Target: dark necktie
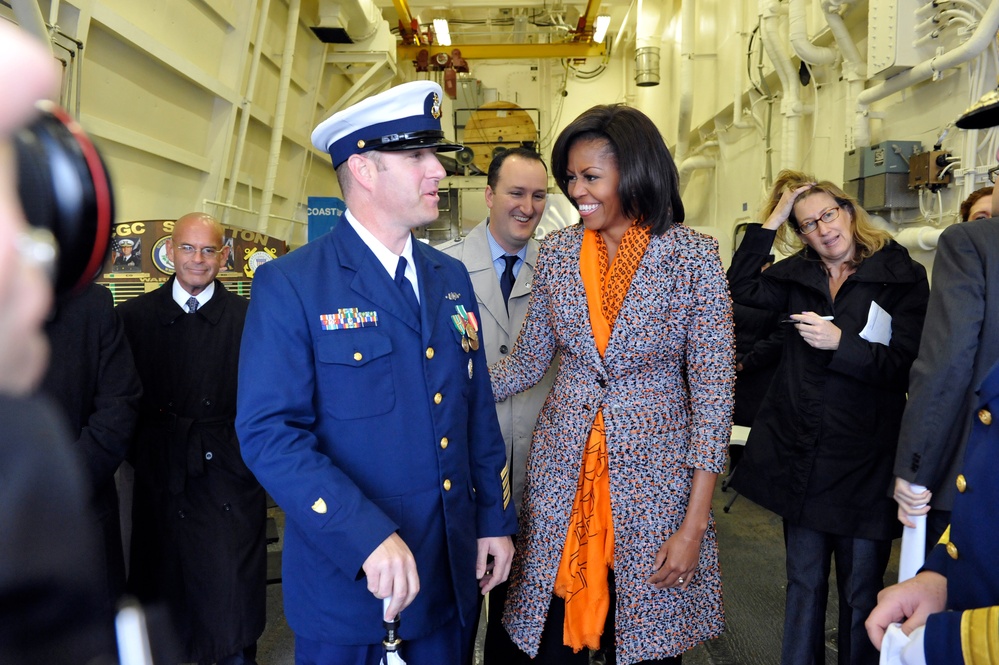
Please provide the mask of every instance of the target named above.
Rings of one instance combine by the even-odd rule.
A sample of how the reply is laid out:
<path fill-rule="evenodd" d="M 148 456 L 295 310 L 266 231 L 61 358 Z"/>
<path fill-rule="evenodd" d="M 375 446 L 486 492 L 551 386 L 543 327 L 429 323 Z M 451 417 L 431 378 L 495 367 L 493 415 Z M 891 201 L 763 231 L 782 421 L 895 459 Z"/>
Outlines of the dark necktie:
<path fill-rule="evenodd" d="M 405 276 L 405 272 L 407 265 L 407 260 L 400 256 L 397 266 L 394 279 L 395 282 L 402 292 L 404 298 L 419 320 L 419 304 L 412 284 Z"/>
<path fill-rule="evenodd" d="M 515 255 L 503 255 L 506 264 L 505 269 L 501 277 L 500 282 L 501 289 L 505 304 L 508 312 L 508 301 L 515 281 L 514 268 L 519 257 Z"/>
<path fill-rule="evenodd" d="M 196 297 L 192 296 L 187 300 L 187 307 L 189 313 L 195 313 L 198 307 L 198 301 Z"/>

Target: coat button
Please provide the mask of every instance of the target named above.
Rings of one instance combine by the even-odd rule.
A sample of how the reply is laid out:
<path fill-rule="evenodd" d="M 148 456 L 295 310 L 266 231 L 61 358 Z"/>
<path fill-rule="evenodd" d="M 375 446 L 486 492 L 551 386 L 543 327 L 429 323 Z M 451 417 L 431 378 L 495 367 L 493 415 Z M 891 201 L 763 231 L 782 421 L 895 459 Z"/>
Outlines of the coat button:
<path fill-rule="evenodd" d="M 622 413 L 623 409 L 620 405 L 616 404 L 615 404 L 613 405 L 612 405 L 610 410 L 613 415 L 618 415 Z"/>
<path fill-rule="evenodd" d="M 223 506 L 224 510 L 227 512 L 231 511 L 231 504 L 227 502 Z"/>
<path fill-rule="evenodd" d="M 978 417 L 981 423 L 987 426 L 991 425 L 992 420 L 992 416 L 990 412 L 986 409 L 982 409 L 978 411 Z"/>
<path fill-rule="evenodd" d="M 952 559 L 957 560 L 959 556 L 958 549 L 956 545 L 952 542 L 948 542 L 946 545 L 946 550 L 948 554 Z"/>
<path fill-rule="evenodd" d="M 209 451 L 205 453 L 205 459 L 210 461 L 211 460 L 213 459 L 213 453 L 210 451 Z"/>
<path fill-rule="evenodd" d="M 603 377 L 599 377 L 597 380 L 598 385 L 602 388 L 606 388 L 607 386 L 607 381 Z"/>
<path fill-rule="evenodd" d="M 956 485 L 957 489 L 960 493 L 964 493 L 967 488 L 967 482 L 965 477 L 963 474 L 959 474 L 956 479 Z"/>
<path fill-rule="evenodd" d="M 427 359 L 432 359 L 434 356 L 435 351 L 434 351 L 433 347 L 428 347 L 426 350 L 425 354 Z"/>
<path fill-rule="evenodd" d="M 209 398 L 204 398 L 202 401 L 202 405 L 209 408 L 213 406 L 213 401 Z"/>
<path fill-rule="evenodd" d="M 442 437 L 440 441 L 440 446 L 442 449 L 446 449 L 449 445 L 449 441 L 447 437 Z"/>
<path fill-rule="evenodd" d="M 443 483 L 443 487 L 445 491 L 449 491 L 451 488 L 451 482 L 449 479 L 445 479 Z"/>
<path fill-rule="evenodd" d="M 442 394 L 438 392 L 434 396 L 434 403 L 439 405 L 441 402 L 443 398 Z"/>
<path fill-rule="evenodd" d="M 359 352 L 355 352 L 353 355 L 353 359 L 358 362 L 362 360 L 363 359 L 363 355 Z"/>
<path fill-rule="evenodd" d="M 178 516 L 180 519 L 184 519 L 186 516 L 185 512 L 183 510 L 179 510 L 178 512 Z"/>
<path fill-rule="evenodd" d="M 501 345 L 499 348 L 500 353 L 504 355 L 506 355 L 509 351 L 509 349 L 507 345 Z"/>

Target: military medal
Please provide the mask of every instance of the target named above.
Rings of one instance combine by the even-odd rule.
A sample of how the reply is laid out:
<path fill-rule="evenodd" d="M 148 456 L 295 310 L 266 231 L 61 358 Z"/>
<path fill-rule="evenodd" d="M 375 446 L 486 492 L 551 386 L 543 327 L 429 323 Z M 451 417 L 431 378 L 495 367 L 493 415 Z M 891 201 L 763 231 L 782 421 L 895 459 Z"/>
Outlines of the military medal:
<path fill-rule="evenodd" d="M 470 343 L 467 334 L 467 329 L 466 322 L 462 315 L 462 311 L 457 308 L 456 306 L 457 313 L 450 317 L 455 328 L 461 335 L 461 345 L 464 352 L 469 352 L 470 348 Z"/>

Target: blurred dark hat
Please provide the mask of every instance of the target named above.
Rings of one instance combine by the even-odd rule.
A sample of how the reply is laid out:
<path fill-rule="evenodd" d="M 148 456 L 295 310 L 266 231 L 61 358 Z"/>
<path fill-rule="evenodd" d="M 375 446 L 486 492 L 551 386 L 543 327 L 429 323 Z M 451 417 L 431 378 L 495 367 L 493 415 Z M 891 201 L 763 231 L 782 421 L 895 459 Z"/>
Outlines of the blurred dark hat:
<path fill-rule="evenodd" d="M 986 94 L 977 102 L 962 114 L 956 122 L 956 126 L 962 129 L 982 129 L 999 125 L 999 88 Z"/>

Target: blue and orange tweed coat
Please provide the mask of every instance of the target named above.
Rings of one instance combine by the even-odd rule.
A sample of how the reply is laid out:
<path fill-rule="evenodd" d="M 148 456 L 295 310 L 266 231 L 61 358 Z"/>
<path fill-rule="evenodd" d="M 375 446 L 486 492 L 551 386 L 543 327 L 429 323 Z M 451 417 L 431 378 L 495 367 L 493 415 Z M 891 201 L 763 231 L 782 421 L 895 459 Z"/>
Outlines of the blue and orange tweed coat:
<path fill-rule="evenodd" d="M 676 655 L 723 631 L 724 625 L 716 535 L 712 518 L 703 540 L 697 572 L 686 590 L 656 589 L 646 581 L 654 571 L 655 553 L 684 520 L 694 469 L 722 472 L 730 433 L 733 400 L 734 346 L 730 298 L 715 239 L 678 225 L 651 239 L 617 319 L 603 360 L 593 339 L 579 264 L 583 227 L 579 225 L 551 234 L 542 245 L 527 319 L 512 355 L 490 368 L 493 390 L 498 401 L 531 386 L 542 377 L 554 354 L 561 351 L 561 367 L 539 417 L 529 458 L 520 532 L 503 622 L 515 643 L 534 657 L 537 653 L 565 538 L 585 441 L 598 409 L 604 409 L 615 538 L 614 570 L 617 595 L 615 636 L 620 665 Z"/>

